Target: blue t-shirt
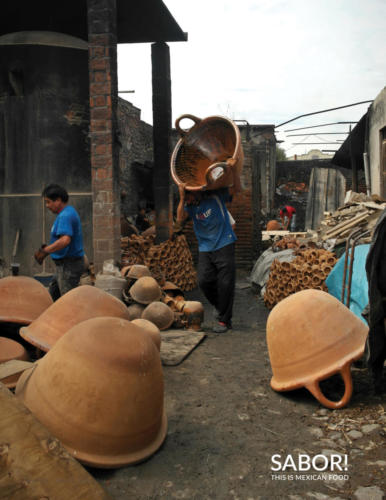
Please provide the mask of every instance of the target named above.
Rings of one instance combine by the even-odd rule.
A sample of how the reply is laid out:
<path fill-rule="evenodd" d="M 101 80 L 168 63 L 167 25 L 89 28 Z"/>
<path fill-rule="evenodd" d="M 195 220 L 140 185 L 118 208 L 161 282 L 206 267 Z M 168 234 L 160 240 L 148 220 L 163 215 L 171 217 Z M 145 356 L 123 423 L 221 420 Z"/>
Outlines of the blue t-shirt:
<path fill-rule="evenodd" d="M 227 209 L 225 203 L 229 198 L 227 191 L 217 191 L 207 197 L 203 198 L 198 205 L 185 205 L 185 209 L 192 219 L 194 229 L 198 242 L 199 252 L 205 252 L 214 251 L 232 243 L 237 239 L 232 229 Z"/>
<path fill-rule="evenodd" d="M 81 257 L 84 255 L 81 222 L 78 214 L 74 207 L 67 205 L 57 216 L 51 229 L 50 244 L 51 244 L 58 240 L 60 236 L 66 235 L 71 237 L 71 241 L 70 244 L 61 250 L 50 254 L 53 259 L 60 259 L 66 257 Z"/>

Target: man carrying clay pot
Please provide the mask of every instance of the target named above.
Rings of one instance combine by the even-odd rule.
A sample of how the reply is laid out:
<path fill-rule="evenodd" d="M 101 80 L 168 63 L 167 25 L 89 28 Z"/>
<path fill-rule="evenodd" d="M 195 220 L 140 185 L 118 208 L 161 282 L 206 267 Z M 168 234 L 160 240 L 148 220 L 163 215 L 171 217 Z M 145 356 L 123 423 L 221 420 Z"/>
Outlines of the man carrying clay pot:
<path fill-rule="evenodd" d="M 74 207 L 68 204 L 69 195 L 64 188 L 56 184 L 49 184 L 42 192 L 46 207 L 57 216 L 51 229 L 50 244 L 43 244 L 34 254 L 35 259 L 40 265 L 49 254 L 56 266 L 55 279 L 50 284 L 49 291 L 54 300 L 79 285 L 80 278 L 84 270 L 85 265 L 84 261 L 83 238 L 80 218 Z"/>
<path fill-rule="evenodd" d="M 177 224 L 181 227 L 189 217 L 193 220 L 193 228 L 198 241 L 199 252 L 198 273 L 198 283 L 206 298 L 216 308 L 217 323 L 212 330 L 216 333 L 223 333 L 232 328 L 231 320 L 235 289 L 236 266 L 235 261 L 235 246 L 236 236 L 233 230 L 230 215 L 225 204 L 231 197 L 228 188 L 209 191 L 189 191 L 185 189 L 185 184 L 178 184 L 180 199 L 177 209 Z M 240 191 L 240 180 L 234 169 L 234 183 L 233 192 Z"/>

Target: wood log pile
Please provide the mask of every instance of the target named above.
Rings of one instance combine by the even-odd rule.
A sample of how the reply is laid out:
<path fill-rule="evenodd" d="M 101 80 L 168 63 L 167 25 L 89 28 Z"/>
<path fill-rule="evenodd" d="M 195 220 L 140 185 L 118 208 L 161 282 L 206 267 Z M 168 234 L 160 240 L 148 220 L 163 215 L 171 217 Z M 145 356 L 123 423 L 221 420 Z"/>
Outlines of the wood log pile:
<path fill-rule="evenodd" d="M 292 262 L 281 262 L 274 260 L 272 264 L 264 296 L 265 305 L 270 309 L 284 298 L 296 292 L 306 289 L 312 288 L 327 291 L 325 280 L 335 264 L 337 260 L 334 253 L 323 249 L 313 248 L 301 251 Z"/>
<path fill-rule="evenodd" d="M 184 235 L 179 235 L 158 245 L 154 244 L 154 235 L 144 237 L 139 235 L 133 235 L 129 237 L 121 238 L 122 260 L 122 266 L 137 264 L 142 264 L 148 267 L 161 286 L 165 280 L 171 281 L 184 291 L 189 291 L 197 286 L 197 277 L 191 253 Z"/>
<path fill-rule="evenodd" d="M 318 230 L 318 236 L 323 242 L 332 239 L 336 239 L 335 245 L 345 241 L 352 231 L 356 229 L 361 229 L 364 233 L 367 231 L 360 243 L 369 243 L 371 240 L 371 236 L 379 216 L 386 207 L 386 203 L 376 203 L 373 201 L 365 201 L 363 202 L 351 202 L 344 205 L 332 214 L 327 214 L 322 221 Z"/>

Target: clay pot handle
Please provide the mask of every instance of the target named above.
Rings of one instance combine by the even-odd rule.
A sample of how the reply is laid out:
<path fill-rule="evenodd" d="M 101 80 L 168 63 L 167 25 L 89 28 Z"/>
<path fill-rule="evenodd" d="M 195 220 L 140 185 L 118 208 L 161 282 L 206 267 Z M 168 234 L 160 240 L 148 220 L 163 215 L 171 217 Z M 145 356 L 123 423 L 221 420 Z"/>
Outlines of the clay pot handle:
<path fill-rule="evenodd" d="M 193 115 L 189 114 L 185 114 L 180 116 L 180 117 L 176 119 L 175 126 L 176 129 L 180 135 L 180 136 L 184 136 L 190 131 L 193 126 L 198 125 L 202 120 L 199 118 Z M 181 119 L 182 120 L 186 118 L 191 120 L 195 123 L 194 124 L 190 129 L 185 130 L 181 128 L 179 124 L 180 124 Z"/>
<path fill-rule="evenodd" d="M 207 184 L 209 185 L 214 182 L 216 181 L 211 178 L 211 172 L 216 168 L 222 168 L 223 170 L 223 174 L 221 174 L 221 178 L 223 176 L 228 168 L 228 164 L 225 162 L 216 162 L 208 167 L 205 173 L 205 176 Z"/>
<path fill-rule="evenodd" d="M 326 407 L 330 409 L 336 409 L 344 407 L 349 401 L 351 397 L 353 389 L 352 379 L 351 374 L 351 361 L 344 365 L 340 371 L 340 373 L 345 385 L 345 391 L 343 396 L 341 400 L 336 402 L 330 400 L 325 397 L 321 391 L 318 380 L 306 385 L 306 387 L 321 404 Z"/>

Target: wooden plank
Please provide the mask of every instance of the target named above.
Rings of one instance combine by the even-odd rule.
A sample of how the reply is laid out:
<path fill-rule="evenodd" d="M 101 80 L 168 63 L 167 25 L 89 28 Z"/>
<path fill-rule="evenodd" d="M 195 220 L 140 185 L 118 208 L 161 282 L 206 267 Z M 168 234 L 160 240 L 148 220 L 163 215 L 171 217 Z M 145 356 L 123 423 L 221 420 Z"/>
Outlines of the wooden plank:
<path fill-rule="evenodd" d="M 361 213 L 355 217 L 350 219 L 346 220 L 332 228 L 325 233 L 325 236 L 334 233 L 338 230 L 345 227 L 349 227 L 353 226 L 358 222 L 362 221 L 370 215 L 371 215 L 369 211 L 365 213 Z"/>
<path fill-rule="evenodd" d="M 52 437 L 46 429 L 28 410 L 4 385 L 0 383 L 0 499 L 24 500 L 28 499 L 83 500 L 112 500 L 94 479 L 75 459 L 71 457 L 58 440 Z"/>

